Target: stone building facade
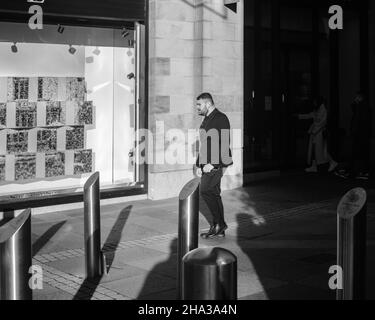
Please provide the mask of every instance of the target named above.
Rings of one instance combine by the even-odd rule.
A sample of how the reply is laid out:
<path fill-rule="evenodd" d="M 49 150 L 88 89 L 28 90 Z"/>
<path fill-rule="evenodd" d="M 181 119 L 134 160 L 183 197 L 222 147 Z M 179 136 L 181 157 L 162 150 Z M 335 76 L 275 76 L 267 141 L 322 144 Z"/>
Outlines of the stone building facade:
<path fill-rule="evenodd" d="M 202 120 L 197 114 L 195 107 L 196 97 L 203 92 L 209 92 L 213 94 L 216 106 L 228 116 L 231 123 L 231 127 L 238 134 L 232 135 L 234 160 L 234 166 L 227 171 L 222 184 L 223 189 L 229 189 L 241 187 L 243 182 L 242 165 L 242 156 L 243 152 L 241 131 L 243 126 L 243 0 L 237 4 L 237 13 L 224 6 L 224 0 L 150 0 L 149 7 L 149 127 L 156 138 L 163 138 L 170 129 L 183 129 L 187 134 L 189 130 L 198 128 Z M 149 166 L 149 198 L 155 200 L 177 196 L 184 184 L 194 177 L 193 165 L 191 163 L 184 165 L 160 165 L 156 164 Z M 162 156 L 166 150 L 158 147 L 155 142 L 154 149 L 155 157 Z M 157 122 L 164 122 L 164 132 L 157 126 Z M 179 141 L 186 144 L 188 150 L 193 150 L 188 141 Z M 166 137 L 175 141 L 177 137 Z M 170 144 L 167 138 L 166 147 Z"/>

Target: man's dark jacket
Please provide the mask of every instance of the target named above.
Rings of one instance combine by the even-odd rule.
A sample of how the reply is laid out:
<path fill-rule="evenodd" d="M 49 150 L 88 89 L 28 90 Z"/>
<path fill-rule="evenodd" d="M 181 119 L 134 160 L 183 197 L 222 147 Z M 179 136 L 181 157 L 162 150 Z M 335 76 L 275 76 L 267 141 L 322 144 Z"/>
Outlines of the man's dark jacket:
<path fill-rule="evenodd" d="M 216 168 L 214 169 L 225 168 L 233 164 L 232 156 L 232 152 L 230 148 L 230 123 L 228 117 L 217 109 L 215 109 L 209 116 L 205 117 L 200 128 L 200 146 L 199 155 L 196 162 L 197 167 L 203 168 L 204 165 L 210 164 Z"/>

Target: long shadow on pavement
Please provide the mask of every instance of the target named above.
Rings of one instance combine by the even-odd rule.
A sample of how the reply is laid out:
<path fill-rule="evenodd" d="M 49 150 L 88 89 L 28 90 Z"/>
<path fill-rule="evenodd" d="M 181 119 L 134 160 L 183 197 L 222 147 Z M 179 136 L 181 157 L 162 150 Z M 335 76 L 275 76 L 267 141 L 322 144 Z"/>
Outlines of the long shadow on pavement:
<path fill-rule="evenodd" d="M 242 299 L 249 300 L 319 300 L 334 299 L 335 293 L 329 290 L 328 285 L 328 270 L 330 266 L 335 264 L 335 256 L 323 248 L 320 253 L 318 249 L 292 247 L 284 248 L 278 241 L 282 242 L 283 239 L 271 234 L 265 235 L 258 240 L 264 242 L 264 249 L 259 243 L 253 246 L 251 242 L 255 240 L 251 238 L 253 227 L 249 224 L 243 223 L 247 219 L 249 222 L 249 216 L 245 214 L 237 214 L 237 244 L 248 259 L 250 265 L 242 271 L 243 281 L 239 282 L 242 287 L 242 291 L 249 294 Z M 310 240 L 308 234 L 304 240 Z M 288 239 L 293 239 L 293 234 L 291 234 Z M 294 239 L 295 243 L 298 244 L 298 239 Z M 316 287 L 316 282 L 322 286 Z M 322 288 L 326 283 L 326 289 Z M 306 280 L 307 284 L 303 282 Z"/>
<path fill-rule="evenodd" d="M 103 247 L 103 251 L 106 257 L 107 262 L 106 269 L 108 273 L 112 266 L 115 256 L 116 251 L 121 240 L 123 230 L 130 215 L 133 206 L 128 206 L 121 211 L 118 217 L 107 238 Z M 97 288 L 102 280 L 102 276 L 94 279 L 86 279 L 82 284 L 80 288 L 72 300 L 91 300 L 91 299 L 95 293 Z"/>
<path fill-rule="evenodd" d="M 177 296 L 176 285 L 172 289 L 168 283 L 163 291 L 162 285 L 163 287 L 162 279 L 166 279 L 170 277 L 177 275 L 177 258 L 176 254 L 177 250 L 178 239 L 177 238 L 171 241 L 170 248 L 170 255 L 168 259 L 156 265 L 149 273 L 143 285 L 142 289 L 138 295 L 138 300 L 175 300 Z M 177 285 L 177 281 L 173 278 L 174 283 Z"/>
<path fill-rule="evenodd" d="M 35 256 L 54 236 L 66 223 L 68 221 L 63 221 L 59 223 L 54 225 L 51 227 L 41 236 L 34 242 L 32 247 L 33 251 L 33 256 Z"/>

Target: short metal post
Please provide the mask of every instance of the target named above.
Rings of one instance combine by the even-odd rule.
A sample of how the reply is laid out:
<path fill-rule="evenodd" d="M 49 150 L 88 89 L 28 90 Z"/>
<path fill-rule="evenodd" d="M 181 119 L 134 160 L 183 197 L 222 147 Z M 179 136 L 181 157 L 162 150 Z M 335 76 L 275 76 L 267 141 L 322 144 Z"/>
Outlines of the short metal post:
<path fill-rule="evenodd" d="M 185 255 L 192 250 L 196 249 L 198 246 L 199 218 L 199 191 L 200 179 L 196 178 L 186 184 L 180 193 L 179 198 L 179 216 L 178 239 L 178 260 L 177 264 L 178 274 L 178 282 L 177 286 L 178 290 L 178 299 L 181 299 L 182 295 L 182 260 Z"/>
<path fill-rule="evenodd" d="M 367 195 L 365 190 L 361 188 L 357 188 L 350 191 L 343 197 L 338 207 L 338 246 L 337 251 L 338 266 L 341 267 L 343 273 L 342 278 L 342 289 L 337 289 L 337 300 L 364 300 L 366 295 L 365 291 L 366 275 L 366 250 L 367 228 Z"/>
<path fill-rule="evenodd" d="M 103 259 L 101 249 L 101 239 L 100 216 L 100 176 L 98 172 L 89 178 L 84 187 L 84 223 L 85 245 L 85 261 L 86 277 L 89 279 L 93 279 L 102 276 L 103 272 L 103 268 L 102 263 Z"/>
<path fill-rule="evenodd" d="M 235 255 L 226 249 L 218 248 L 203 248 L 190 251 L 183 259 L 183 287 L 182 300 L 237 300 L 237 259 Z"/>
<path fill-rule="evenodd" d="M 7 223 L 0 228 L 0 300 L 32 300 L 32 291 L 29 282 L 31 276 L 29 272 L 32 265 L 31 232 L 31 209 L 25 211 L 20 215 Z"/>

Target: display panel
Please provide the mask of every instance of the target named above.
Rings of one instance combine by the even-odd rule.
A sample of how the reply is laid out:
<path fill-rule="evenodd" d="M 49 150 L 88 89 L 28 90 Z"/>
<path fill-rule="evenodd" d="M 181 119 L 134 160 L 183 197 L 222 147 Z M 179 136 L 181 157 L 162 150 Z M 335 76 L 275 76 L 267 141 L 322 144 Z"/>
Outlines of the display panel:
<path fill-rule="evenodd" d="M 97 170 L 101 173 L 101 187 L 128 186 L 136 184 L 135 169 L 128 156 L 134 145 L 135 129 L 135 80 L 127 78 L 127 74 L 136 73 L 135 60 L 134 36 L 133 31 L 129 32 L 129 39 L 122 37 L 120 30 L 93 28 L 69 27 L 64 35 L 57 33 L 54 26 L 46 26 L 37 37 L 23 25 L 12 23 L 0 23 L 0 69 L 0 196 L 39 191 L 81 188 L 89 176 Z M 12 45 L 17 45 L 17 52 L 11 49 Z"/>

